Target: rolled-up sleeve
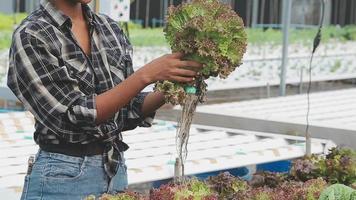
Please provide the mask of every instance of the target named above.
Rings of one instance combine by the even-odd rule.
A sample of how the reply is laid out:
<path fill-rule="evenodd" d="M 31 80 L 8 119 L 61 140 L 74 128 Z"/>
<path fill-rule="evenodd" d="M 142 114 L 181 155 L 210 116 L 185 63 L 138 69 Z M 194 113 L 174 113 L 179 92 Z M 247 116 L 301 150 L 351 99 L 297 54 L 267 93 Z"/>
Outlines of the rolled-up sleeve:
<path fill-rule="evenodd" d="M 14 93 L 28 110 L 35 116 L 36 120 L 44 125 L 54 132 L 65 141 L 74 143 L 79 142 L 82 138 L 83 133 L 90 134 L 98 134 L 97 128 L 95 123 L 97 114 L 95 99 L 95 94 L 91 95 L 84 95 L 78 88 L 78 81 L 69 75 L 67 67 L 60 65 L 58 59 L 51 51 L 49 45 L 37 38 L 24 29 L 14 34 L 12 46 L 10 50 L 10 62 L 8 76 L 8 86 Z"/>
<path fill-rule="evenodd" d="M 124 131 L 129 130 L 131 130 L 137 127 L 137 126 L 142 127 L 148 127 L 152 126 L 152 124 L 155 114 L 155 112 L 150 114 L 150 115 L 145 116 L 142 111 L 142 108 L 145 98 L 149 93 L 145 92 L 142 92 L 137 95 L 134 99 L 132 99 L 127 107 L 127 118 L 124 124 Z"/>

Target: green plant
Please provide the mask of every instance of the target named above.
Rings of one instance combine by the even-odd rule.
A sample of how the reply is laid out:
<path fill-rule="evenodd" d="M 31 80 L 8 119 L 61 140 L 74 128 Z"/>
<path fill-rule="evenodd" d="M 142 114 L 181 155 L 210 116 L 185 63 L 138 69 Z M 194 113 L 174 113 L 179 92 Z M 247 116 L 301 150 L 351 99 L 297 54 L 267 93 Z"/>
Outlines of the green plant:
<path fill-rule="evenodd" d="M 152 189 L 150 192 L 149 199 L 164 200 L 174 200 L 175 196 L 175 193 L 183 186 L 178 186 L 174 184 L 165 184 L 167 185 L 162 185 L 160 188 L 156 189 Z"/>
<path fill-rule="evenodd" d="M 164 30 L 166 39 L 170 45 L 173 52 L 181 52 L 185 54 L 185 59 L 194 60 L 203 64 L 204 66 L 201 72 L 202 79 L 206 79 L 210 77 L 216 77 L 225 78 L 241 64 L 243 55 L 246 51 L 247 39 L 242 19 L 228 6 L 219 2 L 218 0 L 194 0 L 190 3 L 185 3 L 178 6 L 170 8 L 166 26 Z M 155 90 L 163 92 L 165 94 L 167 101 L 173 104 L 183 104 L 186 97 L 184 90 L 185 84 L 173 83 L 166 81 L 156 83 Z"/>
<path fill-rule="evenodd" d="M 188 183 L 187 187 L 184 187 L 180 190 L 176 192 L 175 196 L 175 200 L 182 200 L 186 199 L 193 200 L 199 200 L 216 199 L 215 196 L 210 188 L 203 182 L 196 180 L 192 180 Z"/>
<path fill-rule="evenodd" d="M 321 161 L 320 164 L 320 168 L 321 172 L 329 183 L 339 183 L 344 184 L 349 186 L 354 183 L 356 182 L 356 151 L 352 150 L 353 149 L 342 148 L 344 149 L 338 148 L 334 148 L 330 150 L 330 152 L 326 157 L 326 159 Z"/>
<path fill-rule="evenodd" d="M 340 184 L 334 184 L 325 189 L 321 194 L 319 200 L 355 200 L 356 198 L 356 191 L 353 189 L 344 185 Z"/>
<path fill-rule="evenodd" d="M 321 159 L 319 156 L 313 155 L 309 157 L 303 157 L 305 158 L 295 160 L 293 163 L 291 170 L 291 175 L 295 177 L 297 180 L 306 181 L 314 178 L 319 176 L 320 174 L 320 170 L 318 167 L 318 165 Z"/>
<path fill-rule="evenodd" d="M 310 179 L 321 177 L 325 179 L 327 182 L 332 184 L 337 183 L 341 183 L 350 186 L 356 182 L 356 151 L 351 149 L 343 148 L 332 148 L 330 152 L 325 158 L 316 156 L 306 157 L 294 161 L 293 166 L 291 171 L 291 175 L 295 177 L 297 180 L 306 181 Z"/>
<path fill-rule="evenodd" d="M 6 49 L 10 47 L 11 43 L 11 41 L 12 31 L 0 31 L 0 50 L 2 49 Z"/>
<path fill-rule="evenodd" d="M 12 31 L 14 29 L 15 23 L 18 24 L 24 19 L 26 18 L 27 14 L 25 13 L 20 13 L 13 15 L 9 15 L 1 13 L 0 14 L 0 31 Z"/>
<path fill-rule="evenodd" d="M 256 192 L 251 198 L 251 200 L 272 200 L 272 199 L 271 195 L 272 197 L 271 191 L 267 190 L 263 190 Z"/>
<path fill-rule="evenodd" d="M 212 190 L 203 182 L 196 180 L 197 179 L 193 179 L 188 181 L 184 184 L 176 185 L 178 184 L 169 184 L 161 186 L 160 188 L 151 190 L 149 199 L 152 200 L 218 200 L 218 199 L 213 190 Z"/>
<path fill-rule="evenodd" d="M 310 180 L 305 183 L 305 188 L 306 200 L 318 200 L 321 193 L 327 186 L 327 183 L 321 178 L 317 178 L 319 179 L 314 179 Z"/>
<path fill-rule="evenodd" d="M 98 199 L 99 200 L 142 200 L 146 199 L 137 193 L 128 191 L 124 193 L 119 193 L 115 195 L 113 195 L 105 194 L 98 198 Z M 92 195 L 88 197 L 84 200 L 96 200 L 97 198 L 94 196 Z"/>
<path fill-rule="evenodd" d="M 291 180 L 286 180 L 282 182 L 278 183 L 278 185 L 273 187 L 269 187 L 268 185 L 258 186 L 249 185 L 246 191 L 240 191 L 234 194 L 233 200 L 289 200 L 318 200 L 320 193 L 326 188 L 327 184 L 324 180 L 320 178 L 321 179 L 313 179 L 306 182 L 303 182 Z"/>
<path fill-rule="evenodd" d="M 122 194 L 120 195 L 113 196 L 111 195 L 105 195 L 100 198 L 100 200 L 137 200 L 141 199 L 139 198 L 138 197 L 127 194 Z"/>
<path fill-rule="evenodd" d="M 259 172 L 255 174 L 249 183 L 249 184 L 254 187 L 259 187 L 266 186 L 271 188 L 275 188 L 280 186 L 283 182 L 287 181 L 289 178 L 288 174 L 282 173 L 263 172 Z"/>
<path fill-rule="evenodd" d="M 246 191 L 240 191 L 236 193 L 234 193 L 233 197 L 228 199 L 236 200 L 273 200 L 273 189 L 266 187 L 258 187 L 256 188 L 252 187 L 248 187 Z M 228 200 L 227 199 L 223 199 L 226 200 Z"/>
<path fill-rule="evenodd" d="M 268 185 L 253 185 L 245 181 L 233 176 L 227 172 L 220 174 L 205 181 L 200 181 L 196 179 L 187 180 L 180 184 L 169 184 L 163 185 L 159 188 L 150 190 L 150 196 L 142 196 L 136 193 L 128 192 L 115 195 L 104 195 L 97 200 L 317 200 L 322 192 L 327 186 L 326 181 L 321 178 L 308 180 L 309 181 L 304 182 L 292 180 L 281 174 L 276 174 L 270 173 L 259 175 L 275 180 L 276 184 Z M 337 194 L 345 194 L 346 190 L 337 188 Z M 95 196 L 90 196 L 85 200 L 95 200 Z M 335 188 L 327 190 L 336 191 Z M 352 193 L 347 193 L 347 195 L 355 195 Z M 346 191 L 353 192 L 353 190 L 348 190 Z M 327 192 L 328 196 L 331 192 Z"/>
<path fill-rule="evenodd" d="M 131 42 L 133 46 L 139 47 L 143 47 L 145 46 L 149 47 L 154 46 L 168 46 L 167 42 L 165 39 L 164 34 L 161 28 L 148 28 L 144 29 L 129 29 L 130 37 L 130 42 Z"/>
<path fill-rule="evenodd" d="M 344 30 L 343 36 L 345 39 L 346 40 L 356 40 L 356 31 L 355 26 L 348 25 L 350 26 L 347 26 L 343 28 Z"/>
<path fill-rule="evenodd" d="M 211 188 L 218 193 L 220 199 L 228 199 L 232 197 L 235 193 L 242 192 L 246 191 L 248 189 L 248 185 L 247 182 L 240 179 L 234 176 L 227 172 L 223 172 L 225 173 L 221 173 L 217 176 L 208 178 L 207 183 L 210 187 Z"/>
<path fill-rule="evenodd" d="M 1 13 L 0 14 L 0 49 L 4 49 L 9 48 L 11 43 L 11 39 L 12 33 L 15 27 L 15 21 L 17 25 L 18 24 L 27 16 L 25 13 L 21 13 L 13 15 L 9 15 Z"/>

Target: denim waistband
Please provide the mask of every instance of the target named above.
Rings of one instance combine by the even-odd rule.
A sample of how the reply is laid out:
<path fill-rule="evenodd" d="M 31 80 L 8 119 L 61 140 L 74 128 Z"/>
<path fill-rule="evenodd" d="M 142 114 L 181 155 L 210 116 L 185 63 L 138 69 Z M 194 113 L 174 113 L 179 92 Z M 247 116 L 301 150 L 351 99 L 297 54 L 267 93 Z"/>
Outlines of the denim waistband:
<path fill-rule="evenodd" d="M 69 162 L 76 163 L 80 163 L 84 162 L 87 164 L 94 166 L 103 166 L 103 156 L 101 155 L 90 156 L 78 157 L 62 154 L 58 153 L 48 152 L 40 149 L 36 155 L 35 160 L 36 160 L 41 157 L 44 157 L 62 160 Z M 125 162 L 125 160 L 122 152 L 122 160 L 120 161 L 123 165 Z"/>

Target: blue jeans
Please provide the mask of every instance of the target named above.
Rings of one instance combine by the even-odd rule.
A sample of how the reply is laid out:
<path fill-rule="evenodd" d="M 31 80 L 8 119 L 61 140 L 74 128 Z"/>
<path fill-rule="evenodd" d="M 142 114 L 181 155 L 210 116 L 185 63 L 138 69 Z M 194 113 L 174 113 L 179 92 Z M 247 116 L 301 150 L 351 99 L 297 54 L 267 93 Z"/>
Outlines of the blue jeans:
<path fill-rule="evenodd" d="M 97 197 L 104 193 L 113 194 L 127 189 L 128 182 L 127 179 L 127 168 L 123 160 L 118 166 L 117 174 L 111 179 L 107 176 L 103 167 L 102 155 L 87 157 L 73 157 L 62 154 L 46 152 L 40 149 L 36 156 L 36 158 L 31 173 L 25 177 L 25 181 L 23 190 L 21 200 L 63 200 L 67 199 L 74 200 L 81 200 L 90 195 L 94 195 Z"/>

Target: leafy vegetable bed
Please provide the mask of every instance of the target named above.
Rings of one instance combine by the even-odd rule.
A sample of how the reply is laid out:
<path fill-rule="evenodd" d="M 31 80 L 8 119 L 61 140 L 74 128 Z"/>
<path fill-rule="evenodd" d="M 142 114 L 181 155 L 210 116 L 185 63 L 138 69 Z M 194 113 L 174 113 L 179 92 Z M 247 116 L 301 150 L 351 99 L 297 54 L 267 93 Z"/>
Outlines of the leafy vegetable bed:
<path fill-rule="evenodd" d="M 226 172 L 214 177 L 211 177 L 204 181 L 200 181 L 193 178 L 183 185 L 171 184 L 164 185 L 157 189 L 152 189 L 149 196 L 145 196 L 132 192 L 128 192 L 115 195 L 103 195 L 99 200 L 356 200 L 356 163 L 356 151 L 348 149 L 338 149 L 334 148 L 326 157 L 315 156 L 294 160 L 290 174 L 284 174 L 265 172 L 258 173 L 254 175 L 251 181 L 245 181 Z M 95 197 L 88 197 L 88 200 L 95 200 Z"/>

